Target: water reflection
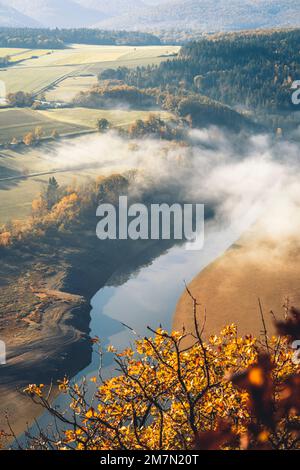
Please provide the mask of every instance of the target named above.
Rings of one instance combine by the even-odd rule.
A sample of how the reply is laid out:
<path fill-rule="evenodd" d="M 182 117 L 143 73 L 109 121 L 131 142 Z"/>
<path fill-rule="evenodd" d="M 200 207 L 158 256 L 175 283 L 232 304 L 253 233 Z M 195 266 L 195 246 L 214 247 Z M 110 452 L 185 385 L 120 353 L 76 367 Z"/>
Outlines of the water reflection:
<path fill-rule="evenodd" d="M 109 343 L 121 350 L 132 344 L 137 336 L 143 336 L 148 333 L 147 326 L 154 328 L 161 326 L 169 331 L 172 326 L 172 316 L 179 298 L 183 291 L 185 282 L 190 282 L 192 278 L 218 257 L 222 255 L 239 237 L 241 233 L 251 224 L 250 218 L 245 218 L 245 224 L 241 220 L 237 226 L 221 227 L 215 222 L 207 224 L 204 249 L 200 251 L 187 251 L 184 246 L 175 246 L 134 272 L 130 276 L 122 271 L 116 272 L 104 288 L 100 289 L 92 299 L 91 324 L 91 337 L 99 337 L 104 351 Z M 88 379 L 98 374 L 100 362 L 98 346 L 94 346 L 91 363 L 73 378 L 74 382 L 80 382 L 84 376 Z M 102 362 L 102 377 L 106 378 L 116 374 L 114 358 L 111 353 L 105 353 Z M 68 398 L 62 394 L 55 402 L 55 406 L 65 410 L 68 406 Z M 38 421 L 41 428 L 44 429 L 51 424 L 51 418 L 45 413 Z M 95 385 L 90 383 L 90 396 L 92 395 Z M 34 425 L 30 431 L 34 433 Z M 121 278 L 124 282 L 120 283 Z"/>

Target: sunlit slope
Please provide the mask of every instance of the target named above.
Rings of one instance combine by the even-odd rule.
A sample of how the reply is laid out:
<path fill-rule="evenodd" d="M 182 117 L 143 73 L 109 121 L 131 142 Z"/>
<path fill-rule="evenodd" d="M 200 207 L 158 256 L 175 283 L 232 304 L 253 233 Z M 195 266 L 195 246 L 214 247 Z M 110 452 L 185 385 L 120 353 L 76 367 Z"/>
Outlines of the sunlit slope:
<path fill-rule="evenodd" d="M 204 323 L 206 317 L 204 334 L 208 336 L 219 331 L 224 325 L 234 323 L 238 326 L 239 334 L 251 334 L 259 336 L 263 328 L 259 299 L 269 335 L 274 332 L 274 315 L 279 318 L 283 316 L 284 312 L 283 306 L 286 304 L 300 306 L 300 288 L 299 284 L 300 270 L 300 236 L 274 241 L 269 240 L 267 236 L 263 239 L 255 226 L 252 230 L 243 236 L 235 245 L 198 275 L 189 285 L 190 291 L 200 304 L 198 310 L 200 325 Z M 194 324 L 192 302 L 188 294 L 184 292 L 177 305 L 173 324 L 176 330 L 181 329 L 184 325 L 188 331 L 195 331 Z"/>
<path fill-rule="evenodd" d="M 178 52 L 180 48 L 177 46 L 142 46 L 138 47 L 128 46 L 105 46 L 71 45 L 67 49 L 61 50 L 46 51 L 40 50 L 36 52 L 26 49 L 19 49 L 11 52 L 18 55 L 13 55 L 13 62 L 19 57 L 22 61 L 13 66 L 10 66 L 5 69 L 0 69 L 0 79 L 5 83 L 7 92 L 14 92 L 20 90 L 36 93 L 43 91 L 49 86 L 64 79 L 75 75 L 96 74 L 106 68 L 122 66 L 134 67 L 140 65 L 157 64 Z M 4 56 L 9 55 L 7 50 L 0 48 L 0 56 Z"/>

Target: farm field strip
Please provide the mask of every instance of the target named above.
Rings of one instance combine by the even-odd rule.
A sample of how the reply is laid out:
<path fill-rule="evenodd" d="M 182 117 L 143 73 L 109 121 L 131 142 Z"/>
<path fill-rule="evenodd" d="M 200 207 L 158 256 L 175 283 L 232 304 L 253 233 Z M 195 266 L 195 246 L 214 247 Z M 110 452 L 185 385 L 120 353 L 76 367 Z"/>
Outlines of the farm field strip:
<path fill-rule="evenodd" d="M 136 59 L 155 58 L 160 58 L 164 57 L 167 58 L 179 52 L 180 47 L 176 46 L 148 46 L 144 48 L 135 48 L 135 50 L 127 53 L 123 55 L 120 59 L 125 60 L 129 59 L 132 60 Z"/>
<path fill-rule="evenodd" d="M 53 157 L 58 148 L 67 142 L 67 138 L 55 142 L 46 140 L 55 129 L 61 137 L 72 137 L 72 146 L 76 139 L 85 139 L 85 134 L 97 132 L 97 120 L 106 117 L 113 127 L 127 127 L 138 119 L 146 119 L 150 110 L 68 108 L 43 111 L 24 108 L 0 109 L 0 144 L 10 143 L 15 136 L 20 142 L 26 133 L 38 127 L 42 127 L 44 141 L 38 146 L 28 147 L 22 146 L 6 149 L 0 152 L 0 200 L 0 224 L 12 219 L 25 218 L 31 212 L 31 202 L 48 182 L 49 175 L 59 172 L 59 185 L 70 184 L 74 177 L 82 180 L 95 177 L 95 167 L 80 168 L 68 163 L 61 168 Z M 87 90 L 97 82 L 97 74 L 106 68 L 115 68 L 120 66 L 133 67 L 145 65 L 157 64 L 166 59 L 167 51 L 165 47 L 95 46 L 82 46 L 74 45 L 67 50 L 50 52 L 11 48 L 5 55 L 13 55 L 17 62 L 21 58 L 28 57 L 21 63 L 0 69 L 0 78 L 5 84 L 7 93 L 21 90 L 38 96 L 44 91 L 47 100 L 52 95 L 50 101 L 60 101 L 59 93 L 62 97 L 62 101 L 79 92 Z M 151 111 L 152 114 L 160 115 L 164 119 L 168 119 L 172 116 L 167 112 Z M 168 48 L 169 53 L 175 53 L 179 48 Z M 39 56 L 32 60 L 32 55 Z"/>
<path fill-rule="evenodd" d="M 9 128 L 14 126 L 32 124 L 41 124 L 46 120 L 37 114 L 32 110 L 28 108 L 6 108 L 1 110 L 0 111 L 0 128 Z"/>
<path fill-rule="evenodd" d="M 77 75 L 76 72 L 73 76 L 70 75 L 65 78 L 52 86 L 48 87 L 45 96 L 46 100 L 50 101 L 71 102 L 80 91 L 85 91 L 98 83 L 97 77 L 93 75 L 86 76 L 82 75 Z"/>
<path fill-rule="evenodd" d="M 95 63 L 87 67 L 86 72 L 92 73 L 96 75 L 107 68 L 115 68 L 121 67 L 132 68 L 141 67 L 151 65 L 158 65 L 162 62 L 169 59 L 166 57 L 153 57 L 150 59 L 146 57 L 142 58 L 130 58 L 130 57 L 126 59 L 124 57 L 117 61 L 113 61 L 109 63 L 109 67 L 108 67 L 107 63 L 103 62 Z"/>
<path fill-rule="evenodd" d="M 99 109 L 83 108 L 77 107 L 79 108 L 70 108 L 58 109 L 43 111 L 38 111 L 42 116 L 70 124 L 81 125 L 85 125 L 96 129 L 98 120 L 104 118 L 108 120 L 113 126 L 123 126 L 130 125 L 138 119 L 145 119 L 151 114 L 158 115 L 164 119 L 170 119 L 171 115 L 170 113 L 163 111 L 136 110 L 108 109 Z"/>
<path fill-rule="evenodd" d="M 7 56 L 11 57 L 22 56 L 28 53 L 28 57 L 35 56 L 39 56 L 45 54 L 50 54 L 48 53 L 52 51 L 48 49 L 42 49 L 22 48 L 12 48 L 0 47 L 0 56 L 3 57 Z"/>
<path fill-rule="evenodd" d="M 38 71 L 31 68 L 19 68 L 16 66 L 5 69 L 0 69 L 0 78 L 5 84 L 7 93 L 14 92 L 21 90 L 25 92 L 33 93 L 37 93 L 61 77 L 63 77 L 74 71 L 74 68 L 64 67 L 59 67 L 47 69 L 48 68 L 42 68 Z"/>
<path fill-rule="evenodd" d="M 131 52 L 134 48 L 130 46 L 94 46 L 72 45 L 68 49 L 54 50 L 50 54 L 41 56 L 37 59 L 29 59 L 21 66 L 28 67 L 40 67 L 76 65 L 81 65 L 90 64 L 96 62 L 111 61 L 116 60 L 123 55 Z"/>
<path fill-rule="evenodd" d="M 5 223 L 13 219 L 25 219 L 31 212 L 31 203 L 40 193 L 42 189 L 46 187 L 51 174 L 58 174 L 57 178 L 60 185 L 67 185 L 73 182 L 75 177 L 79 183 L 95 177 L 95 168 L 92 166 L 88 168 L 83 168 L 79 166 L 74 168 L 66 163 L 67 167 L 57 168 L 57 161 L 53 160 L 56 151 L 63 143 L 57 142 L 54 147 L 53 143 L 45 142 L 41 146 L 29 148 L 24 148 L 20 151 L 9 149 L 0 152 L 0 178 L 11 177 L 16 177 L 9 180 L 4 180 L 0 181 L 0 225 Z M 21 176 L 26 176 L 28 177 L 17 178 Z"/>
<path fill-rule="evenodd" d="M 29 49 L 22 52 L 17 53 L 10 56 L 10 62 L 14 62 L 23 61 L 20 63 L 24 65 L 27 61 L 28 60 L 38 60 L 39 57 L 45 56 L 49 54 L 49 51 L 45 50 L 39 50 Z M 1 55 L 1 50 L 0 53 Z"/>
<path fill-rule="evenodd" d="M 73 169 L 67 168 L 69 169 L 62 169 L 52 170 L 40 172 L 24 174 L 16 176 L 12 176 L 1 178 L 0 177 L 0 182 L 10 181 L 19 180 L 37 177 L 40 176 L 52 175 L 60 173 L 64 173 L 72 171 L 76 171 Z"/>
<path fill-rule="evenodd" d="M 164 119 L 170 119 L 171 114 L 167 112 L 154 110 L 150 112 L 149 110 L 98 109 L 82 108 L 70 108 L 47 110 L 33 110 L 25 108 L 0 109 L 0 144 L 10 144 L 15 137 L 18 141 L 22 141 L 24 135 L 38 127 L 41 128 L 43 134 L 42 138 L 48 138 L 52 135 L 53 131 L 57 131 L 60 136 L 66 136 L 77 135 L 91 132 L 97 130 L 97 121 L 102 118 L 107 119 L 113 127 L 127 127 L 138 119 L 146 119 L 150 113 L 157 115 Z"/>
<path fill-rule="evenodd" d="M 30 50 L 31 49 L 25 48 L 14 48 L 0 47 L 0 56 L 2 57 L 18 55 Z"/>
<path fill-rule="evenodd" d="M 73 133 L 76 134 L 85 131 L 90 130 L 89 127 L 83 124 L 79 125 L 50 119 L 36 111 L 29 109 L 19 109 L 14 108 L 10 109 L 4 109 L 0 110 L 0 144 L 10 143 L 14 137 L 21 141 L 25 134 L 33 130 L 37 127 L 41 128 L 45 137 L 49 137 L 53 131 L 57 131 L 61 135 L 68 135 Z"/>
<path fill-rule="evenodd" d="M 79 75 L 83 73 L 91 73 L 95 75 L 105 68 L 123 66 L 132 67 L 153 64 L 157 64 L 169 57 L 163 57 L 168 53 L 177 53 L 180 47 L 174 46 L 143 46 L 139 47 L 127 46 L 96 46 L 74 45 L 69 48 L 70 49 L 49 51 L 46 54 L 44 50 L 34 51 L 26 49 L 22 50 L 15 50 L 17 54 L 40 55 L 35 59 L 28 59 L 21 63 L 0 70 L 0 78 L 5 84 L 7 92 L 15 92 L 21 89 L 26 92 L 38 93 L 45 90 L 53 84 L 75 74 Z"/>

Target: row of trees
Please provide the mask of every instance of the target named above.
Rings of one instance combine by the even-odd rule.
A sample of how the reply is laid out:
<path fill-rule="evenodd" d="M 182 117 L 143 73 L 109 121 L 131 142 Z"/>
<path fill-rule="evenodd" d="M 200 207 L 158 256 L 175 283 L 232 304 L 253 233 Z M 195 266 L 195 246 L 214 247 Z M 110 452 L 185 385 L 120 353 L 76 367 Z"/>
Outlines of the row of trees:
<path fill-rule="evenodd" d="M 167 122 L 162 119 L 158 116 L 153 115 L 155 114 L 150 114 L 148 118 L 144 120 L 139 119 L 129 127 L 128 132 L 127 131 L 129 137 L 139 139 L 145 137 L 153 137 L 161 139 L 170 140 L 179 140 L 183 139 L 185 129 L 181 122 L 175 120 L 171 120 Z"/>
<path fill-rule="evenodd" d="M 118 132 L 121 136 L 135 139 L 139 139 L 145 137 L 153 137 L 166 140 L 183 140 L 186 136 L 185 132 L 188 125 L 187 121 L 172 119 L 166 121 L 155 115 L 150 113 L 146 120 L 138 119 L 129 126 L 128 129 L 120 128 L 119 127 Z M 103 118 L 97 121 L 97 125 L 99 132 L 104 133 L 112 129 L 112 124 L 107 119 Z"/>
<path fill-rule="evenodd" d="M 155 97 L 143 90 L 141 90 L 136 87 L 123 84 L 113 85 L 107 84 L 103 86 L 99 85 L 94 87 L 88 91 L 79 93 L 73 100 L 73 104 L 76 106 L 81 106 L 93 108 L 107 108 L 120 107 L 120 105 L 131 106 L 138 108 L 151 107 L 156 105 Z"/>
<path fill-rule="evenodd" d="M 17 243 L 33 240 L 36 237 L 44 237 L 48 230 L 55 228 L 62 230 L 66 228 L 78 215 L 80 210 L 80 199 L 78 193 L 72 188 L 60 188 L 60 187 L 55 177 L 50 177 L 47 186 L 37 199 L 33 200 L 32 205 L 32 214 L 30 218 L 24 221 L 13 221 L 3 226 L 0 232 L 0 247 L 7 248 L 12 246 Z"/>
<path fill-rule="evenodd" d="M 9 145 L 13 146 L 17 146 L 21 143 L 25 144 L 27 146 L 33 146 L 37 144 L 42 140 L 45 135 L 45 133 L 42 127 L 41 126 L 37 126 L 36 128 L 31 131 L 28 132 L 20 139 L 16 137 L 13 137 L 9 143 Z M 55 140 L 59 138 L 59 134 L 57 130 L 54 129 L 50 134 L 50 138 Z"/>
<path fill-rule="evenodd" d="M 128 183 L 126 179 L 119 175 L 112 175 L 106 178 L 98 178 L 80 186 L 75 181 L 67 187 L 63 187 L 59 185 L 55 177 L 50 177 L 47 186 L 41 193 L 32 203 L 32 212 L 30 217 L 23 221 L 11 221 L 0 228 L 0 249 L 5 250 L 25 243 L 28 244 L 36 241 L 40 242 L 49 234 L 57 235 L 67 233 L 82 222 L 86 217 L 93 216 L 101 198 L 107 197 L 108 198 L 112 197 L 118 187 L 126 188 Z"/>
<path fill-rule="evenodd" d="M 156 36 L 150 33 L 119 31 L 110 31 L 86 28 L 74 29 L 66 29 L 24 28 L 0 28 L 0 47 L 12 47 L 44 49 L 61 49 L 67 47 L 68 44 L 77 43 L 81 44 L 118 45 L 155 45 L 160 44 L 160 39 Z"/>
<path fill-rule="evenodd" d="M 45 135 L 45 134 L 42 127 L 38 126 L 34 130 L 29 132 L 25 134 L 22 140 L 23 143 L 27 146 L 32 146 L 39 143 Z M 53 139 L 57 139 L 59 138 L 59 134 L 57 130 L 53 130 L 51 133 L 50 137 Z M 10 142 L 14 145 L 19 143 L 17 139 L 15 138 Z"/>
<path fill-rule="evenodd" d="M 27 93 L 23 91 L 16 91 L 18 92 L 14 92 L 8 93 L 6 98 L 7 100 L 7 104 L 12 107 L 30 107 L 32 106 L 34 102 L 34 98 L 32 94 L 31 93 Z"/>

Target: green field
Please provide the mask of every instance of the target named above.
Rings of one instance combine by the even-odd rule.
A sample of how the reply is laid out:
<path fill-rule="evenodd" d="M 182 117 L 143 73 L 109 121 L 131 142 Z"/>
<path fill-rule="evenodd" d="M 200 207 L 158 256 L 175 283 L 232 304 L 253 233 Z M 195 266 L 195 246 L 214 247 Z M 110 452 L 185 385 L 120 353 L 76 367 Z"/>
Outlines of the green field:
<path fill-rule="evenodd" d="M 163 57 L 154 57 L 150 59 L 146 57 L 143 58 L 131 58 L 125 59 L 121 58 L 120 60 L 114 61 L 109 62 L 109 66 L 106 62 L 101 62 L 89 65 L 85 69 L 85 73 L 89 73 L 92 74 L 97 75 L 104 70 L 108 68 L 112 68 L 125 67 L 130 69 L 132 68 L 148 66 L 150 62 L 151 65 L 159 65 L 162 61 L 167 59 L 166 57 L 162 58 Z"/>
<path fill-rule="evenodd" d="M 178 52 L 179 47 L 171 46 L 142 46 L 138 47 L 130 46 L 111 46 L 77 45 L 75 44 L 70 46 L 66 49 L 50 51 L 48 54 L 41 52 L 40 57 L 33 59 L 30 58 L 28 52 L 28 59 L 20 65 L 32 68 L 30 67 L 40 67 L 77 66 L 88 65 L 105 62 L 113 62 L 119 60 L 134 60 L 145 59 L 149 60 L 164 56 Z"/>
<path fill-rule="evenodd" d="M 0 226 L 12 219 L 24 219 L 30 214 L 32 200 L 38 196 L 43 188 L 45 188 L 52 173 L 57 167 L 58 163 L 53 159 L 60 144 L 54 148 L 52 143 L 44 143 L 41 147 L 25 148 L 21 150 L 6 150 L 0 151 L 0 222 Z M 67 185 L 73 182 L 75 177 L 78 182 L 95 177 L 95 168 L 79 169 L 74 169 L 70 168 L 70 171 L 62 171 L 54 174 L 60 185 Z M 24 179 L 7 180 L 1 181 L 1 179 L 9 177 L 17 177 L 34 173 L 42 173 L 49 172 L 49 174 L 40 175 Z"/>
<path fill-rule="evenodd" d="M 143 46 L 139 47 L 125 46 L 100 46 L 72 45 L 68 49 L 49 51 L 40 50 L 36 51 L 25 49 L 12 49 L 0 48 L 0 56 L 10 55 L 7 52 L 15 53 L 14 59 L 17 60 L 23 59 L 21 63 L 0 70 L 0 78 L 5 84 L 7 92 L 14 92 L 20 90 L 37 94 L 42 91 L 46 91 L 48 87 L 69 76 L 91 74 L 95 75 L 106 68 L 111 67 L 125 66 L 132 67 L 144 65 L 160 63 L 162 60 L 166 60 L 168 55 L 178 52 L 179 47 L 175 46 Z M 77 90 L 82 91 L 82 84 Z M 65 83 L 66 87 L 69 87 L 69 83 Z M 36 58 L 32 59 L 33 54 Z"/>
<path fill-rule="evenodd" d="M 9 109 L 0 109 L 0 144 L 6 144 L 10 143 L 14 137 L 19 141 L 21 141 L 24 135 L 30 131 L 32 131 L 37 127 L 41 127 L 43 131 L 44 137 L 49 137 L 54 130 L 55 130 L 61 135 L 76 133 L 80 133 L 82 131 L 87 130 L 87 127 L 83 125 L 78 125 L 75 123 L 57 122 L 38 112 L 30 109 L 13 108 Z"/>
<path fill-rule="evenodd" d="M 116 110 L 82 108 L 65 108 L 63 109 L 58 109 L 43 111 L 38 111 L 42 118 L 55 120 L 55 122 L 63 122 L 69 125 L 86 126 L 93 128 L 97 128 L 97 121 L 102 118 L 107 119 L 113 126 L 118 127 L 127 126 L 139 119 L 146 119 L 149 115 L 150 111 L 136 110 L 124 110 L 120 109 Z M 150 114 L 155 114 L 160 116 L 164 119 L 170 119 L 171 115 L 170 113 L 162 111 L 154 111 Z"/>
<path fill-rule="evenodd" d="M 20 57 L 28 59 L 33 57 L 31 56 L 39 56 L 49 54 L 49 55 L 54 51 L 51 51 L 47 49 L 34 49 L 16 48 L 12 48 L 0 47 L 0 56 L 2 57 L 9 56 L 12 60 L 15 58 Z"/>
<path fill-rule="evenodd" d="M 66 102 L 70 102 L 74 99 L 76 95 L 82 91 L 85 91 L 98 83 L 97 77 L 94 75 L 88 75 L 84 76 L 80 76 L 68 77 L 62 81 L 47 90 L 45 94 L 46 101 Z"/>
<path fill-rule="evenodd" d="M 114 127 L 128 126 L 138 119 L 146 119 L 149 115 L 149 111 L 133 110 L 112 110 L 100 109 L 78 108 L 69 108 L 40 111 L 26 108 L 11 108 L 7 109 L 0 109 L 0 144 L 10 144 L 15 137 L 20 143 L 26 133 L 33 131 L 38 127 L 42 129 L 44 138 L 50 137 L 54 130 L 61 136 L 84 133 L 97 128 L 97 121 L 102 118 L 106 118 Z M 153 114 L 159 115 L 164 119 L 170 119 L 170 114 L 166 112 L 154 111 Z"/>
<path fill-rule="evenodd" d="M 159 63 L 178 51 L 180 47 L 162 46 L 137 47 L 121 46 L 95 46 L 73 45 L 67 49 L 50 51 L 38 50 L 0 48 L 0 56 L 10 56 L 17 64 L 0 69 L 0 92 L 13 92 L 21 90 L 40 96 L 42 92 L 49 101 L 70 101 L 77 93 L 90 89 L 97 81 L 97 74 L 106 68 L 116 68 L 120 66 L 133 67 Z M 67 184 L 75 177 L 80 179 L 95 176 L 98 167 L 80 169 L 68 161 L 62 163 L 67 166 L 67 171 L 58 165 L 58 161 L 53 157 L 65 142 L 62 140 L 57 143 L 46 141 L 35 147 L 20 146 L 14 149 L 0 149 L 0 224 L 15 218 L 22 219 L 30 213 L 32 200 L 47 183 L 51 173 L 59 170 L 57 177 L 60 184 Z M 21 141 L 25 134 L 41 126 L 45 137 L 50 136 L 54 129 L 62 136 L 73 135 L 72 145 L 76 145 L 75 135 L 80 135 L 81 146 L 87 137 L 82 134 L 96 130 L 97 122 L 100 118 L 107 118 L 114 127 L 127 126 L 139 119 L 145 119 L 151 111 L 131 110 L 121 109 L 117 110 L 76 108 L 51 109 L 43 111 L 21 108 L 0 108 L 0 144 L 10 143 L 14 137 Z M 163 119 L 170 119 L 170 113 L 156 111 Z M 27 178 L 19 178 L 25 175 L 32 175 Z M 15 179 L 4 180 L 11 177 Z"/>
<path fill-rule="evenodd" d="M 73 45 L 66 49 L 57 50 L 46 56 L 41 57 L 38 59 L 27 60 L 25 65 L 28 67 L 43 67 L 58 66 L 73 65 L 77 66 L 99 62 L 116 60 L 126 54 L 130 53 L 132 48 L 128 46 L 109 46 L 77 45 Z"/>
<path fill-rule="evenodd" d="M 61 169 L 58 173 L 54 173 L 60 184 L 69 184 L 76 177 L 79 181 L 94 177 L 102 171 L 96 166 L 81 168 L 72 167 L 67 161 L 59 162 L 55 157 L 64 141 L 55 142 L 51 141 L 45 142 L 36 147 L 20 147 L 16 149 L 7 149 L 0 151 L 0 225 L 12 219 L 22 219 L 30 214 L 32 201 L 46 184 L 52 172 Z M 129 125 L 137 119 L 146 119 L 150 111 L 130 110 L 108 110 L 80 108 L 61 109 L 44 111 L 34 111 L 26 109 L 8 109 L 0 111 L 0 139 L 6 140 L 19 132 L 21 137 L 27 131 L 37 126 L 42 127 L 46 133 L 54 129 L 61 130 L 61 134 L 68 131 L 79 134 L 87 129 L 95 129 L 97 120 L 101 118 L 106 118 L 116 127 Z M 171 117 L 170 113 L 157 111 L 150 113 L 159 115 L 167 120 Z M 17 179 L 22 176 L 48 172 L 50 174 L 33 176 L 23 179 Z M 75 144 L 77 140 L 73 138 L 70 143 Z M 17 178 L 12 180 L 2 180 L 11 177 Z M 67 165 L 68 171 L 64 171 L 64 165 Z M 87 138 L 80 136 L 82 146 L 82 140 Z"/>
<path fill-rule="evenodd" d="M 20 49 L 19 51 L 9 55 L 10 59 L 10 62 L 15 62 L 31 60 L 36 60 L 41 57 L 50 55 L 52 52 L 48 50 L 42 49 L 38 50 L 34 49 L 27 49 L 29 50 Z M 0 50 L 1 54 L 3 50 Z"/>
<path fill-rule="evenodd" d="M 7 93 L 14 92 L 21 90 L 25 92 L 37 93 L 46 88 L 52 83 L 56 81 L 57 79 L 62 78 L 75 71 L 76 67 L 61 67 L 47 68 L 43 67 L 39 68 L 33 68 L 17 66 L 13 66 L 6 69 L 0 69 L 0 78 L 5 84 Z"/>

